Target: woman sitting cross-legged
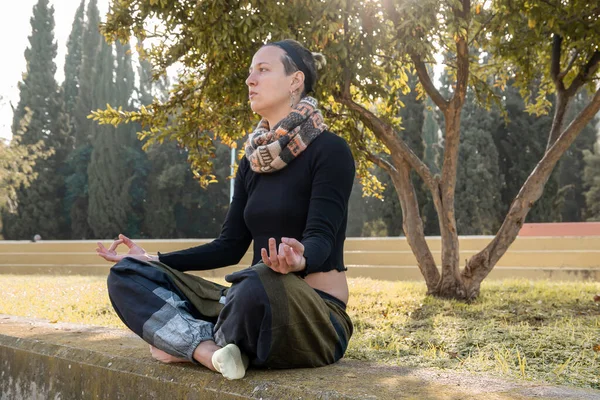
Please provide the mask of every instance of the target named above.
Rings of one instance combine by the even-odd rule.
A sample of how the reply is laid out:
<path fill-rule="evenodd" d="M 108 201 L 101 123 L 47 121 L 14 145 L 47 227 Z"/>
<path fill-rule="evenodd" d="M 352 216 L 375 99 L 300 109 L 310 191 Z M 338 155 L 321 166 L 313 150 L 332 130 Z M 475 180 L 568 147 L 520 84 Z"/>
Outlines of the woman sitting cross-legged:
<path fill-rule="evenodd" d="M 296 41 L 285 40 L 264 45 L 254 55 L 247 80 L 251 109 L 263 118 L 248 138 L 235 180 L 233 199 L 219 237 L 212 242 L 188 249 L 153 256 L 122 234 L 108 249 L 99 242 L 97 252 L 104 259 L 115 263 L 108 277 L 109 296 L 116 313 L 129 328 L 150 344 L 153 357 L 164 362 L 194 362 L 219 372 L 228 379 L 242 379 L 249 364 L 257 367 L 278 368 L 317 367 L 334 363 L 344 355 L 354 327 L 345 310 L 349 295 L 343 256 L 348 204 L 355 173 L 354 161 L 348 145 L 343 139 L 327 130 L 315 99 L 308 96 L 316 84 L 318 68 L 325 64 L 324 56 L 309 51 Z M 253 266 L 225 276 L 231 287 L 216 284 L 185 272 L 212 269 L 238 264 L 253 241 Z M 120 243 L 130 248 L 127 254 L 116 254 Z"/>

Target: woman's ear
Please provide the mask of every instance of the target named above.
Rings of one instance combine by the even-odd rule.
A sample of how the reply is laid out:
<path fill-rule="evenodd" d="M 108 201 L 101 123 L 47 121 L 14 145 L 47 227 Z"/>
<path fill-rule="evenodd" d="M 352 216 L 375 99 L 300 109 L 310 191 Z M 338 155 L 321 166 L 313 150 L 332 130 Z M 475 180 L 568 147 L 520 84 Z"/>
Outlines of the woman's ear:
<path fill-rule="evenodd" d="M 291 89 L 294 93 L 298 91 L 302 92 L 303 86 L 304 88 L 304 83 L 305 77 L 303 72 L 301 71 L 295 71 L 294 74 L 291 85 Z"/>

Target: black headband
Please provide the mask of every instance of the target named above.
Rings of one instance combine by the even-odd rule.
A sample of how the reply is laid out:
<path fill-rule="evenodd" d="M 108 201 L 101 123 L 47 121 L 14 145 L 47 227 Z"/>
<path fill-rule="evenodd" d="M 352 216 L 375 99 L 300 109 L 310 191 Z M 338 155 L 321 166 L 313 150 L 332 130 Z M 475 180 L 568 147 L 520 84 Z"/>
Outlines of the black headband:
<path fill-rule="evenodd" d="M 279 47 L 284 50 L 287 54 L 297 66 L 299 70 L 303 72 L 305 77 L 305 90 L 308 95 L 313 89 L 313 77 L 305 63 L 303 62 L 302 58 L 294 48 L 289 44 L 280 40 L 279 42 L 274 42 L 269 44 Z"/>

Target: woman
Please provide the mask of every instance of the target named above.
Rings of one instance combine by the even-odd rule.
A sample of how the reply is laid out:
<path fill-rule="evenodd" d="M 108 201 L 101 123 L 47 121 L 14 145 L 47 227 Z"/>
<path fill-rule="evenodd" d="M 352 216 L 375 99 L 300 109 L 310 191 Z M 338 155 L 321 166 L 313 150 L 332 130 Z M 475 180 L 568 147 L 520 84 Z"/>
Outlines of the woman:
<path fill-rule="evenodd" d="M 254 366 L 276 368 L 315 367 L 334 363 L 343 356 L 352 332 L 352 324 L 345 310 L 349 295 L 343 258 L 348 203 L 355 172 L 353 159 L 347 142 L 327 130 L 315 99 L 308 96 L 317 81 L 317 68 L 325 64 L 324 56 L 309 51 L 292 39 L 264 45 L 254 56 L 247 80 L 251 109 L 263 118 L 246 143 L 246 155 L 241 161 L 236 175 L 233 199 L 219 237 L 213 242 L 185 250 L 153 256 L 122 235 L 107 249 L 99 242 L 97 253 L 106 260 L 119 262 L 111 268 L 108 280 L 109 295 L 116 312 L 126 325 L 151 345 L 152 356 L 163 362 L 194 362 L 219 372 L 229 379 L 242 379 L 250 362 Z M 253 240 L 254 244 L 253 266 L 226 276 L 232 287 L 222 286 L 182 272 L 218 268 L 239 263 Z M 115 248 L 123 243 L 130 249 L 126 255 L 118 255 Z"/>

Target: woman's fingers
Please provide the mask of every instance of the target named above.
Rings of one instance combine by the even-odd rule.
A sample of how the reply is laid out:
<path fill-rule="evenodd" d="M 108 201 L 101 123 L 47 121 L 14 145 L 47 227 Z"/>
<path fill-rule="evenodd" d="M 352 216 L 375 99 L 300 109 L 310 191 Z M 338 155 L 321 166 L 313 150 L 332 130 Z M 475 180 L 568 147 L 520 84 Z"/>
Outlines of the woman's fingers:
<path fill-rule="evenodd" d="M 299 257 L 301 259 L 304 251 L 304 246 L 295 239 L 282 238 L 282 243 L 277 247 L 276 241 L 274 238 L 270 238 L 268 242 L 268 251 L 265 247 L 261 249 L 261 256 L 263 263 L 275 271 L 284 274 L 298 270 Z"/>
<path fill-rule="evenodd" d="M 278 258 L 278 268 L 279 272 L 284 273 L 288 273 L 290 270 L 289 265 L 286 259 L 286 256 L 284 248 L 285 244 L 281 243 L 280 243 L 279 247 Z"/>
<path fill-rule="evenodd" d="M 141 248 L 136 244 L 129 238 L 122 234 L 119 234 L 119 240 L 123 243 L 129 248 L 131 249 L 136 248 Z"/>
<path fill-rule="evenodd" d="M 269 258 L 273 266 L 278 264 L 278 257 L 276 245 L 276 241 L 274 238 L 270 238 L 269 241 Z"/>
<path fill-rule="evenodd" d="M 98 248 L 97 246 L 96 250 L 99 254 L 100 255 L 106 255 L 110 254 L 110 252 L 102 243 L 98 242 L 97 241 Z M 113 251 L 115 254 L 117 253 Z"/>
<path fill-rule="evenodd" d="M 284 244 L 283 250 L 286 261 L 288 265 L 294 265 L 296 261 L 296 256 L 294 253 L 294 249 L 289 246 Z"/>
<path fill-rule="evenodd" d="M 268 267 L 271 264 L 269 259 L 268 256 L 267 250 L 264 248 L 262 248 L 261 251 L 261 256 L 264 264 L 265 263 Z"/>
<path fill-rule="evenodd" d="M 303 255 L 304 251 L 304 245 L 299 241 L 293 238 L 282 237 L 282 242 L 288 245 L 295 251 L 301 255 Z"/>
<path fill-rule="evenodd" d="M 116 252 L 116 248 L 119 247 L 117 246 L 123 243 L 123 240 L 119 239 L 114 241 L 113 242 L 108 250 L 110 252 Z"/>
<path fill-rule="evenodd" d="M 103 245 L 102 248 L 97 248 L 96 250 L 99 256 L 103 258 L 108 261 L 115 262 L 119 261 L 124 257 L 118 255 L 114 253 L 108 253 L 106 247 L 105 249 Z"/>

